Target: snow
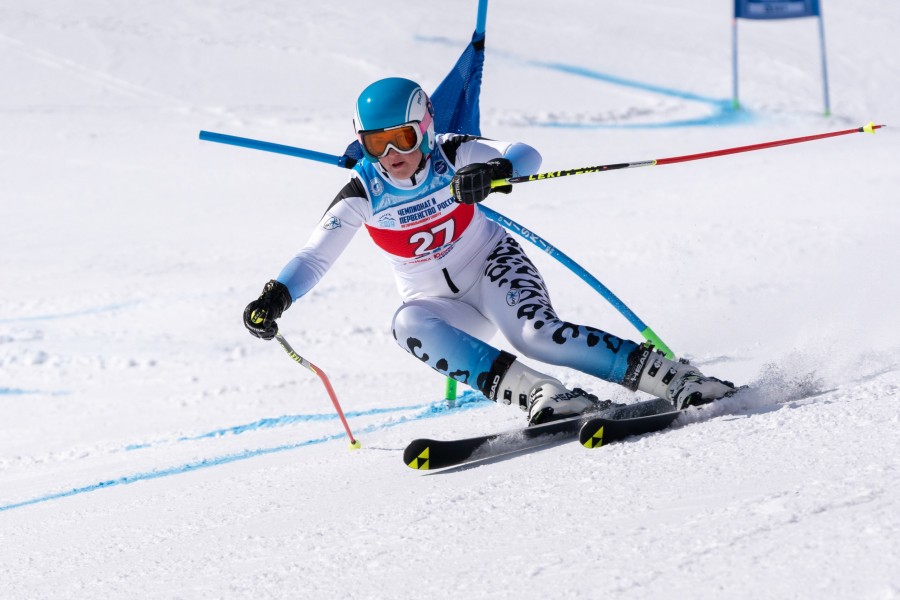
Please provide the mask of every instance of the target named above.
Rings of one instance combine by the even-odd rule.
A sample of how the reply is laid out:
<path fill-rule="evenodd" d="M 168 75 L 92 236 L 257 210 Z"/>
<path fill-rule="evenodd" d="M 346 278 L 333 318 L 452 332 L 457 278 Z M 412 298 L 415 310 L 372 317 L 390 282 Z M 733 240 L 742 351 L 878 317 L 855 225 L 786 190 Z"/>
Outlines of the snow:
<path fill-rule="evenodd" d="M 490 6 L 481 126 L 489 137 L 527 142 L 541 149 L 546 170 L 666 157 L 880 123 L 886 130 L 710 160 L 524 184 L 487 203 L 558 246 L 612 289 L 676 351 L 714 375 L 754 385 L 752 392 L 683 416 L 672 430 L 591 451 L 567 443 L 444 473 L 418 473 L 401 464 L 402 449 L 411 438 L 467 436 L 521 426 L 522 413 L 465 395 L 455 409 L 444 405 L 442 380 L 396 347 L 388 327 L 398 301 L 388 269 L 365 235 L 358 236 L 331 274 L 282 318 L 282 330 L 295 349 L 328 373 L 363 449 L 352 452 L 320 381 L 275 345 L 249 337 L 240 323 L 242 309 L 302 244 L 348 174 L 323 164 L 199 141 L 203 129 L 340 154 L 352 135 L 351 107 L 357 92 L 377 77 L 404 74 L 433 89 L 455 61 L 475 27 L 475 0 L 440 10 L 392 0 L 321 5 L 233 0 L 205 3 L 33 2 L 6 0 L 0 10 L 0 175 L 2 275 L 0 282 L 0 598 L 899 598 L 900 594 L 899 343 L 899 170 L 900 5 L 883 1 L 824 1 L 832 116 L 823 116 L 816 22 L 740 22 L 742 113 L 731 113 L 731 5 L 691 0 L 631 3 L 576 0 L 559 9 L 531 0 Z M 530 247 L 563 317 L 637 338 L 628 322 L 576 277 L 537 248 Z M 637 396 L 577 372 L 535 363 L 567 382 L 624 402 Z"/>

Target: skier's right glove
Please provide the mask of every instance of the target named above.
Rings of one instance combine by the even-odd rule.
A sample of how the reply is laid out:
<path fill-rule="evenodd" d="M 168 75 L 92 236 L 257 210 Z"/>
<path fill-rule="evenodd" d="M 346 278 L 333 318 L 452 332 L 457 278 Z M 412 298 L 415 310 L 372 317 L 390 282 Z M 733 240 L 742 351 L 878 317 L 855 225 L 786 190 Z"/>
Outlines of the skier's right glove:
<path fill-rule="evenodd" d="M 245 309 L 243 315 L 244 324 L 251 334 L 261 339 L 270 340 L 274 338 L 278 331 L 278 327 L 276 321 L 291 304 L 292 300 L 289 290 L 283 283 L 271 279 L 264 287 L 263 291 L 259 298 L 249 303 Z"/>
<path fill-rule="evenodd" d="M 497 158 L 484 163 L 474 163 L 460 168 L 455 174 L 451 183 L 451 191 L 456 202 L 464 204 L 475 204 L 484 200 L 492 192 L 509 193 L 513 190 L 511 185 L 501 186 L 495 189 L 491 188 L 491 180 L 507 179 L 513 176 L 513 165 L 507 158 Z"/>

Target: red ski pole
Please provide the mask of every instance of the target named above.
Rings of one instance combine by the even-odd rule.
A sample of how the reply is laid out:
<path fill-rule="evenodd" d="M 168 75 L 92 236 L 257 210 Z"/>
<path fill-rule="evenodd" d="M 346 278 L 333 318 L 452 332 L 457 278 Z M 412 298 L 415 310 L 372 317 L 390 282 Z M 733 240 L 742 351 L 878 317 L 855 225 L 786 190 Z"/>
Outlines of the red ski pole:
<path fill-rule="evenodd" d="M 321 379 L 350 440 L 350 445 L 351 449 L 360 449 L 360 442 L 354 438 L 336 395 L 330 382 L 324 371 L 314 365 L 297 353 L 280 333 L 276 333 L 275 338 L 293 360 L 313 372 Z"/>
<path fill-rule="evenodd" d="M 732 154 L 747 152 L 787 145 L 813 141 L 833 137 L 863 132 L 872 133 L 877 129 L 887 127 L 883 125 L 876 125 L 872 121 L 865 126 L 839 131 L 773 141 L 694 154 L 633 162 L 612 164 L 533 174 L 534 175 L 514 177 L 507 179 L 494 180 L 490 183 L 492 188 L 508 185 L 575 175 L 589 174 L 615 170 L 671 164 L 699 160 Z"/>

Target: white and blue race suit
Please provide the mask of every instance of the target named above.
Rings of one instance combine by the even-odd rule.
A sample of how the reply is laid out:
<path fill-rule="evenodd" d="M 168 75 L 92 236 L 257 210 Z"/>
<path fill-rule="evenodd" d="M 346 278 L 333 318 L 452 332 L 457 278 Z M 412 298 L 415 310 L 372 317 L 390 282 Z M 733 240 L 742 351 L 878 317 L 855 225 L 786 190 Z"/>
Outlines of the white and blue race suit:
<path fill-rule="evenodd" d="M 458 168 L 504 156 L 512 161 L 515 175 L 534 173 L 540 165 L 540 156 L 532 147 L 452 134 L 439 134 L 434 150 L 411 180 L 395 181 L 378 163 L 364 159 L 355 166 L 350 182 L 341 190 L 302 250 L 287 264 L 276 279 L 286 285 L 295 301 L 310 291 L 333 264 L 358 230 L 364 226 L 391 265 L 403 303 L 395 314 L 392 327 L 395 338 L 403 348 L 439 372 L 484 392 L 488 377 L 499 361 L 510 361 L 510 355 L 484 342 L 499 330 L 517 351 L 532 359 L 573 368 L 608 381 L 622 383 L 628 366 L 628 356 L 638 345 L 595 328 L 564 322 L 557 317 L 542 277 L 516 240 L 501 226 L 487 219 L 476 206 L 456 203 L 450 191 L 451 179 Z"/>

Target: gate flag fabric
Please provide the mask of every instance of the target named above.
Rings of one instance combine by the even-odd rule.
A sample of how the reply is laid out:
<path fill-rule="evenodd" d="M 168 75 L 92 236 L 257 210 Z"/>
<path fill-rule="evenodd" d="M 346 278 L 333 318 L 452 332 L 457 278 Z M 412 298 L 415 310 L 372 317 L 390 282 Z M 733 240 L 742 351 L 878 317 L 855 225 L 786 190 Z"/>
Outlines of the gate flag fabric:
<path fill-rule="evenodd" d="M 819 0 L 735 0 L 735 18 L 756 19 L 777 19 L 819 16 Z"/>

